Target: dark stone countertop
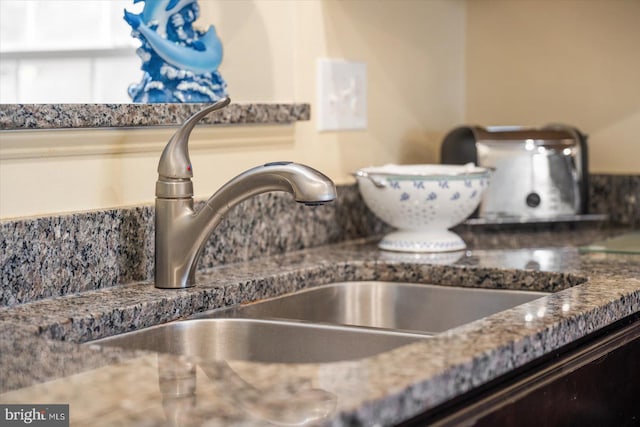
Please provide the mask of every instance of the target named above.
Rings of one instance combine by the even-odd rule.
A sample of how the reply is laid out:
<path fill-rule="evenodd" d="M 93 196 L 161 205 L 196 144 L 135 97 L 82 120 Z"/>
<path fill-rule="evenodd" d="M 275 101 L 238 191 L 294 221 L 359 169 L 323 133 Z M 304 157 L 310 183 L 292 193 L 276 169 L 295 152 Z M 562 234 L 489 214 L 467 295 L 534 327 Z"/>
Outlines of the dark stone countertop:
<path fill-rule="evenodd" d="M 0 130 L 24 130 L 47 129 L 132 127 L 149 126 L 179 126 L 188 118 L 209 104 L 187 104 L 0 104 Z M 286 124 L 301 120 L 310 120 L 310 105 L 303 103 L 285 104 L 281 103 L 261 104 L 231 104 L 223 110 L 213 113 L 202 119 L 202 124 Z"/>
<path fill-rule="evenodd" d="M 577 247 L 626 230 L 593 229 L 526 233 L 464 232 L 470 251 L 438 256 L 381 252 L 370 239 L 334 244 L 215 267 L 199 273 L 197 287 L 180 291 L 157 290 L 148 282 L 88 291 L 0 309 L 0 403 L 70 403 L 72 425 L 167 425 L 169 417 L 179 417 L 182 425 L 273 425 L 275 413 L 281 422 L 306 417 L 324 425 L 389 425 L 410 418 L 610 324 L 640 311 L 640 258 L 636 255 L 580 253 Z M 357 280 L 403 281 L 446 285 L 551 291 L 551 295 L 450 330 L 421 341 L 365 359 L 321 364 L 270 364 L 240 361 L 215 362 L 76 344 L 180 318 L 212 308 L 252 301 L 330 282 Z M 159 387 L 159 368 L 197 365 L 197 400 L 163 400 Z"/>

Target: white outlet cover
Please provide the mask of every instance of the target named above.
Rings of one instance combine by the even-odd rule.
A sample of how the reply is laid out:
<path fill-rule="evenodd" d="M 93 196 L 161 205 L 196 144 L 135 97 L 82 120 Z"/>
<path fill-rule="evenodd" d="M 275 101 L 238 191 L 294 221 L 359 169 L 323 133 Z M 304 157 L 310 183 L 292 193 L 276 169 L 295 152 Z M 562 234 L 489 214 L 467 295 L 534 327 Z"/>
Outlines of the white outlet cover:
<path fill-rule="evenodd" d="M 365 63 L 333 59 L 317 59 L 317 101 L 318 105 L 317 126 L 318 131 L 355 130 L 367 129 L 367 67 Z"/>

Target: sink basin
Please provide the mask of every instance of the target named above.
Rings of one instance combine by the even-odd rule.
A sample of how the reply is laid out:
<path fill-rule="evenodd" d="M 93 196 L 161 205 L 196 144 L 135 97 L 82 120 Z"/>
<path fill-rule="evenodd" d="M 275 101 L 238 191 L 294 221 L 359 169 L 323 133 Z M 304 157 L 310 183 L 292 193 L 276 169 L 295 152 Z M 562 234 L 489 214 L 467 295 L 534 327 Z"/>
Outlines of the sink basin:
<path fill-rule="evenodd" d="M 99 345 L 199 357 L 205 360 L 241 360 L 270 363 L 321 363 L 357 359 L 371 356 L 425 338 L 417 335 L 335 326 L 269 320 L 232 318 L 228 319 L 216 318 L 179 321 L 153 327 L 91 342 Z"/>
<path fill-rule="evenodd" d="M 188 320 L 174 322 L 95 341 L 90 344 L 95 344 L 197 357 L 207 360 L 241 360 L 270 363 L 317 363 L 350 360 L 372 356 L 473 321 L 547 295 L 543 292 L 451 287 L 420 284 L 369 281 L 333 283 L 254 303 L 202 313 Z"/>
<path fill-rule="evenodd" d="M 536 299 L 550 294 L 542 292 L 452 287 L 405 283 L 371 281 L 367 282 L 347 282 L 325 285 L 267 300 L 223 310 L 215 310 L 198 316 L 207 318 L 218 317 L 268 318 L 291 319 L 323 323 L 398 330 L 430 335 L 441 332 Z"/>

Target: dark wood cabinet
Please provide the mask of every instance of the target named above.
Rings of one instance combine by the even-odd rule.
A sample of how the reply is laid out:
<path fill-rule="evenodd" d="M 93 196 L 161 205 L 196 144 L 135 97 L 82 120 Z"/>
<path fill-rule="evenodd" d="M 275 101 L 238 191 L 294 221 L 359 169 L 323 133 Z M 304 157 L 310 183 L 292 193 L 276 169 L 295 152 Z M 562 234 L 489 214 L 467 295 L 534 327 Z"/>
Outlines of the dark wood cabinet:
<path fill-rule="evenodd" d="M 530 364 L 517 372 L 494 381 L 478 390 L 469 393 L 404 423 L 403 426 L 467 426 L 490 427 L 513 426 L 522 427 L 539 426 L 640 426 L 640 318 L 635 315 L 615 325 Z"/>

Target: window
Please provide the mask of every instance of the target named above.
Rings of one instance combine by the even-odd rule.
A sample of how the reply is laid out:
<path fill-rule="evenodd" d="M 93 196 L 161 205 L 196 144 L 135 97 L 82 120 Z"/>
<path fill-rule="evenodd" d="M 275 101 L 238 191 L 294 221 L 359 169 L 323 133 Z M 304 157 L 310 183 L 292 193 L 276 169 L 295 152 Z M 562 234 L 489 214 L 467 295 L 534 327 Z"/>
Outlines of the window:
<path fill-rule="evenodd" d="M 140 12 L 143 3 L 133 4 L 132 0 L 0 0 L 0 103 L 66 103 L 81 102 L 112 103 L 131 102 L 127 92 L 127 86 L 141 79 L 140 60 L 134 51 L 140 42 L 130 36 L 130 28 L 122 17 L 124 8 L 136 13 Z"/>

